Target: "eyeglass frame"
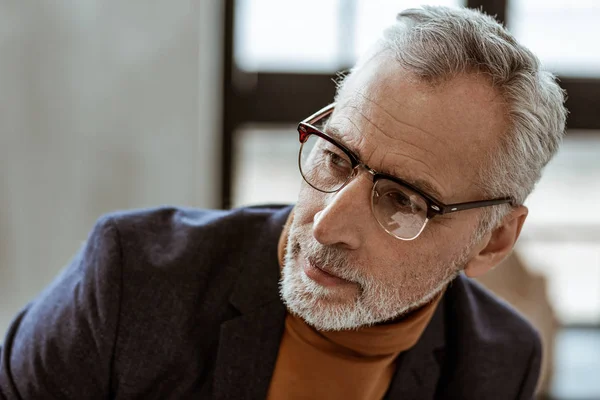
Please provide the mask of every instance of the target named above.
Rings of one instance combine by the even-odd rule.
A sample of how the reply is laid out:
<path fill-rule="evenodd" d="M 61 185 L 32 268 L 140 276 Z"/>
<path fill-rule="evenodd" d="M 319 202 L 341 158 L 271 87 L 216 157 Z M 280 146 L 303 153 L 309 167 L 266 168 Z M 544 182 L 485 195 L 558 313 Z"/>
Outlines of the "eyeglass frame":
<path fill-rule="evenodd" d="M 301 121 L 298 126 L 300 144 L 304 144 L 310 135 L 313 134 L 327 141 L 336 146 L 346 154 L 352 163 L 352 171 L 356 171 L 358 166 L 364 167 L 373 177 L 373 186 L 379 179 L 386 179 L 408 188 L 423 197 L 428 207 L 427 209 L 426 220 L 421 231 L 429 221 L 436 216 L 472 209 L 492 206 L 504 204 L 509 204 L 514 207 L 515 203 L 511 197 L 446 204 L 440 201 L 433 196 L 426 193 L 420 189 L 402 179 L 389 174 L 376 171 L 361 161 L 355 153 L 333 138 L 314 126 L 314 124 L 333 113 L 336 103 L 334 102 L 325 107 Z M 355 174 L 350 174 L 340 188 L 334 191 L 328 192 L 317 188 L 307 181 L 302 173 L 303 178 L 307 184 L 319 191 L 325 193 L 333 193 L 338 192 L 344 188 L 352 179 Z M 413 239 L 404 239 L 390 233 L 393 236 L 401 240 L 412 240 L 419 236 L 420 232 Z M 298 159 L 300 171 L 302 171 L 301 162 L 301 150 Z"/>

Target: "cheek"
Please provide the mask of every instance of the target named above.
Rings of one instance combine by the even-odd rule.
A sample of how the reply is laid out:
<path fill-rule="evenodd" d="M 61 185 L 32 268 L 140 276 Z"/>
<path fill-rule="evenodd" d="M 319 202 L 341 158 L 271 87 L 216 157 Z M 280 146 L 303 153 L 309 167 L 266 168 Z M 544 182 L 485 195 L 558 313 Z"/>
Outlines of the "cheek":
<path fill-rule="evenodd" d="M 477 213 L 469 211 L 458 212 L 452 217 L 445 220 L 436 221 L 432 220 L 433 223 L 424 232 L 423 238 L 432 243 L 436 247 L 439 254 L 443 257 L 451 254 L 455 254 L 458 250 L 462 249 L 470 245 L 473 235 L 477 228 L 479 219 Z"/>
<path fill-rule="evenodd" d="M 297 203 L 294 208 L 294 219 L 297 220 L 299 225 L 303 225 L 312 223 L 314 219 L 314 215 L 322 209 L 320 197 L 318 192 L 304 183 L 303 183 L 300 190 Z"/>
<path fill-rule="evenodd" d="M 401 287 L 405 289 L 407 284 L 415 287 L 436 277 L 441 273 L 440 268 L 444 265 L 445 256 L 451 261 L 451 254 L 447 248 L 441 249 L 433 242 L 422 237 L 414 241 L 400 241 L 384 233 L 385 237 L 379 237 L 371 243 L 369 250 L 369 256 L 364 265 L 369 268 L 368 273 L 376 279 L 387 285 Z M 441 251 L 449 252 L 445 254 Z"/>

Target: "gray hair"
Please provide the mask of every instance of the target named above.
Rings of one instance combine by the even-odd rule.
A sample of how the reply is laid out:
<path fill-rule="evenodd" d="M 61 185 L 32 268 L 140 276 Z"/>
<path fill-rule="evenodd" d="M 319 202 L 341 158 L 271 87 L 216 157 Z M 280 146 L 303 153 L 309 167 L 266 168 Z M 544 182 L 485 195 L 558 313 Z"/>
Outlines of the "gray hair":
<path fill-rule="evenodd" d="M 500 138 L 500 147 L 488 154 L 486 165 L 480 168 L 479 183 L 487 197 L 511 196 L 517 204 L 522 204 L 534 188 L 541 176 L 541 171 L 557 151 L 564 134 L 567 111 L 564 106 L 565 95 L 552 73 L 542 70 L 538 58 L 529 50 L 518 43 L 512 35 L 493 18 L 476 10 L 425 6 L 419 9 L 408 9 L 399 14 L 395 23 L 384 31 L 383 37 L 358 62 L 350 74 L 359 70 L 369 60 L 376 55 L 388 51 L 405 68 L 425 82 L 435 84 L 450 80 L 460 74 L 479 73 L 487 75 L 506 103 L 510 127 L 504 136 Z M 510 210 L 510 205 L 485 208 L 476 237 L 480 237 L 494 228 Z"/>

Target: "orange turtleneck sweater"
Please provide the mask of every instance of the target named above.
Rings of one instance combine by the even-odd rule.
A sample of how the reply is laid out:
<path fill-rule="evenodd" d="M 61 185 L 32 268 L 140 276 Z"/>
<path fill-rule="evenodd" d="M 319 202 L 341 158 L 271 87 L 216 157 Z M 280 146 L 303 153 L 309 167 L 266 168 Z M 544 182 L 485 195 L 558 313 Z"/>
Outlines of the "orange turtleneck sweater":
<path fill-rule="evenodd" d="M 285 328 L 267 398 L 271 400 L 321 399 L 336 400 L 370 400 L 383 398 L 389 386 L 395 371 L 395 359 L 399 354 L 415 345 L 431 318 L 441 297 L 441 293 L 434 300 L 395 323 L 344 331 L 319 331 L 305 323 L 302 319 L 290 313 L 286 315 Z M 289 227 L 293 217 L 293 210 L 279 240 L 279 259 L 282 266 Z"/>

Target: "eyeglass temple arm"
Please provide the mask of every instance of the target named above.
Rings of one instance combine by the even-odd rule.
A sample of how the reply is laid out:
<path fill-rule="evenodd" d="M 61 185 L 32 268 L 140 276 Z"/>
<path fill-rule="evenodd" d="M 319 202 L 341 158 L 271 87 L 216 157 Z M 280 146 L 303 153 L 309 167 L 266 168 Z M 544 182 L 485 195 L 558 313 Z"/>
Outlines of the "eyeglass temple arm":
<path fill-rule="evenodd" d="M 513 206 L 515 205 L 513 199 L 509 198 L 501 198 L 499 199 L 488 200 L 482 201 L 476 201 L 461 203 L 452 204 L 441 207 L 437 211 L 441 214 L 445 214 L 471 209 L 491 206 L 509 203 Z M 432 208 L 436 209 L 433 205 Z"/>

